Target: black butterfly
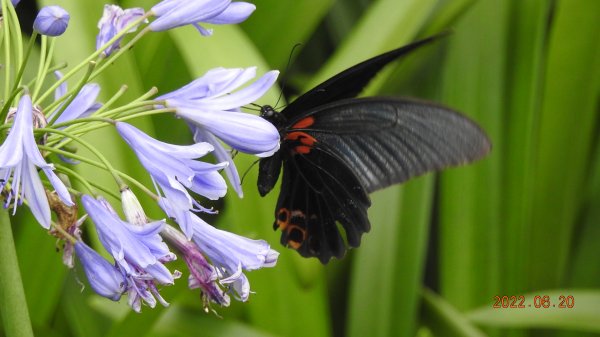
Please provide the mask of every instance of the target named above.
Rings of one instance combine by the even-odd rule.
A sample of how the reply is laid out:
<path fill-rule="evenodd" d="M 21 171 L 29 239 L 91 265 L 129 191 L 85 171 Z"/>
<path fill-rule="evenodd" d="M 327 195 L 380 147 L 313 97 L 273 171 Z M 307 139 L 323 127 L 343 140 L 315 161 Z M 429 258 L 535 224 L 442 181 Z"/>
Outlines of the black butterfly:
<path fill-rule="evenodd" d="M 270 106 L 261 107 L 261 116 L 276 126 L 281 134 L 281 147 L 273 156 L 259 160 L 258 191 L 263 197 L 275 186 L 283 165 L 283 179 L 275 213 L 274 229 L 282 229 L 281 243 L 296 250 L 304 257 L 318 257 L 322 263 L 327 263 L 332 256 L 342 258 L 347 248 L 336 223 L 343 227 L 347 244 L 351 247 L 359 247 L 362 234 L 371 230 L 367 210 L 370 205 L 369 193 L 430 171 L 467 163 L 485 156 L 490 150 L 491 145 L 485 133 L 472 121 L 456 112 L 436 104 L 413 99 L 376 97 L 354 98 L 385 65 L 436 39 L 440 35 L 424 39 L 364 61 L 336 75 L 299 97 L 279 113 Z"/>

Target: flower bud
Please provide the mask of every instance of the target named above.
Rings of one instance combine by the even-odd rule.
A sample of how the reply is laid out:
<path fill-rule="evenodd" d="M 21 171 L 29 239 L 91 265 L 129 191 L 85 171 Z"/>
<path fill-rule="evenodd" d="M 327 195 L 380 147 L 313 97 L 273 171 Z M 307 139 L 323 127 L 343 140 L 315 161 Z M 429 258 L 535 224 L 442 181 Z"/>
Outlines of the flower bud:
<path fill-rule="evenodd" d="M 91 287 L 97 293 L 102 296 L 110 299 L 114 301 L 118 301 L 125 290 L 126 281 L 121 272 L 91 248 L 81 241 L 77 241 L 75 244 L 75 249 L 77 256 L 81 262 Z"/>
<path fill-rule="evenodd" d="M 147 223 L 148 223 L 148 219 L 142 207 L 134 193 L 127 187 L 121 191 L 121 195 L 122 205 L 123 211 L 128 222 L 132 224 L 142 226 Z"/>
<path fill-rule="evenodd" d="M 51 36 L 58 36 L 63 34 L 67 28 L 70 16 L 66 10 L 59 6 L 46 6 L 40 10 L 34 22 L 34 30 L 44 35 Z"/>

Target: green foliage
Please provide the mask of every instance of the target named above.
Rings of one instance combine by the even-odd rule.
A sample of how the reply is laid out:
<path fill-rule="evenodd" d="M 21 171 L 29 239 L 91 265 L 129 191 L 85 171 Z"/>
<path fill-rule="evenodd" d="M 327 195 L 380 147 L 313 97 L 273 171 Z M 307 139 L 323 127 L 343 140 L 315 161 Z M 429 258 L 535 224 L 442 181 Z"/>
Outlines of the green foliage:
<path fill-rule="evenodd" d="M 38 336 L 451 336 L 549 336 L 573 336 L 583 333 L 600 333 L 600 150 L 598 97 L 600 76 L 599 0 L 479 0 L 440 0 L 316 1 L 256 0 L 257 12 L 240 26 L 216 26 L 213 37 L 201 37 L 191 26 L 148 36 L 99 79 L 105 100 L 126 83 L 132 98 L 156 85 L 162 93 L 182 85 L 213 67 L 258 66 L 261 74 L 271 69 L 285 69 L 293 44 L 303 43 L 285 80 L 300 92 L 358 61 L 439 31 L 453 30 L 450 36 L 380 75 L 368 89 L 368 94 L 410 95 L 434 100 L 467 114 L 485 129 L 494 143 L 491 155 L 474 165 L 424 177 L 374 194 L 370 217 L 374 228 L 364 238 L 361 248 L 326 266 L 279 246 L 279 233 L 271 231 L 276 193 L 260 199 L 255 186 L 257 169 L 251 169 L 245 179 L 243 200 L 229 193 L 216 225 L 250 237 L 266 239 L 282 253 L 276 268 L 249 272 L 253 293 L 249 302 L 218 310 L 223 320 L 202 311 L 199 295 L 190 293 L 182 279 L 177 286 L 163 289 L 170 308 L 143 308 L 142 315 L 125 310 L 124 305 L 97 299 L 88 287 L 81 291 L 77 279 L 86 280 L 80 269 L 69 273 L 61 264 L 53 242 L 27 214 L 20 214 L 14 225 L 16 245 L 34 329 Z M 104 0 L 42 0 L 38 5 L 59 4 L 71 13 L 71 23 L 64 38 L 59 39 L 57 62 L 75 63 L 94 50 L 96 27 Z M 496 296 L 524 295 L 529 305 L 535 295 L 574 296 L 575 309 L 492 308 Z M 111 131 L 92 134 L 115 166 L 138 176 L 146 176 L 130 151 Z M 166 117 L 139 126 L 165 140 L 181 143 L 191 140 L 184 125 Z M 114 186 L 109 176 L 79 164 L 81 173 L 98 176 L 98 183 Z M 250 166 L 256 158 L 240 155 L 235 159 L 241 172 Z M 150 7 L 156 0 L 127 0 L 122 5 Z M 260 102 L 274 104 L 280 92 L 274 89 Z M 163 217 L 152 202 L 144 200 L 150 216 Z M 318 73 L 302 71 L 318 66 Z"/>

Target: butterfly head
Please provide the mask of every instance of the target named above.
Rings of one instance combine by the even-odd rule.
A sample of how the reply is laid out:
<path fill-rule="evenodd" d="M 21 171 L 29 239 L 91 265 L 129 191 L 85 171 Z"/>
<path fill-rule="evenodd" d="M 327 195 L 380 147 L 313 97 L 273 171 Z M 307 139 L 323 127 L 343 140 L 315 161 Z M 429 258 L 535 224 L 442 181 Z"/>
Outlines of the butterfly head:
<path fill-rule="evenodd" d="M 268 105 L 263 105 L 260 110 L 260 116 L 270 122 L 278 128 L 286 124 L 286 119 L 283 115 L 283 114 L 275 110 L 272 106 Z"/>

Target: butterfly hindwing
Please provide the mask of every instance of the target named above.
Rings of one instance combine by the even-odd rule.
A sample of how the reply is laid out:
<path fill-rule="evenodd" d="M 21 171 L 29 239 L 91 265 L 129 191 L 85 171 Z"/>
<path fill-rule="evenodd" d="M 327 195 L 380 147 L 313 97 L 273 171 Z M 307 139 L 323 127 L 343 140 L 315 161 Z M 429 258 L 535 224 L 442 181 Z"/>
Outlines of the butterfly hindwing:
<path fill-rule="evenodd" d="M 276 210 L 274 227 L 282 230 L 281 243 L 296 250 L 304 257 L 318 257 L 324 264 L 334 256 L 341 259 L 346 250 L 346 242 L 351 247 L 358 247 L 363 233 L 367 232 L 371 227 L 366 212 L 371 203 L 367 194 L 350 168 L 340 159 L 333 154 L 316 147 L 309 152 L 291 154 L 283 163 L 283 173 L 282 184 Z M 338 223 L 344 228 L 345 242 L 337 224 Z"/>

